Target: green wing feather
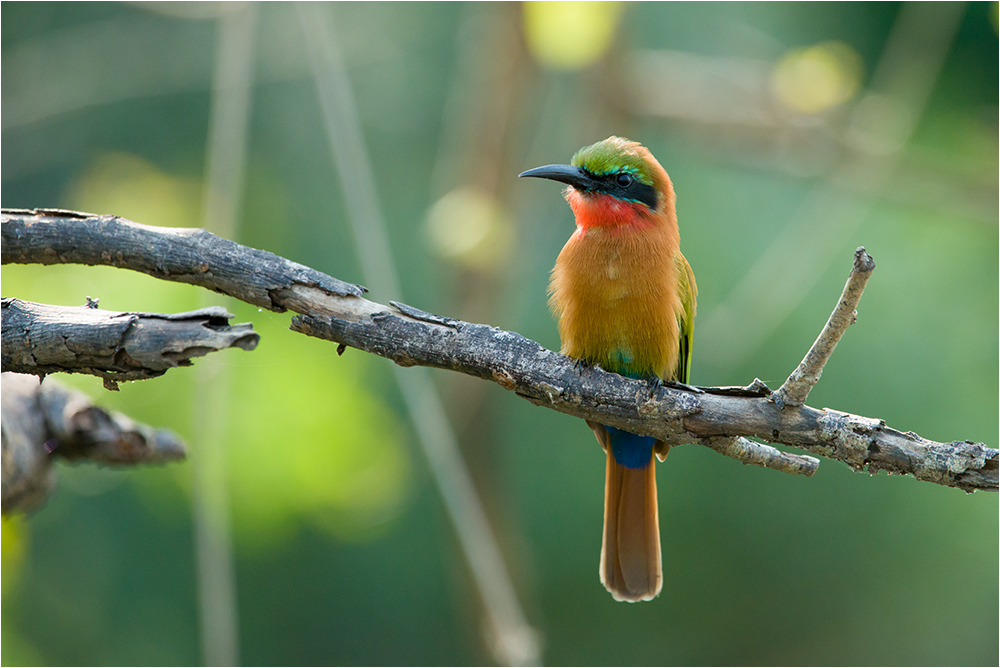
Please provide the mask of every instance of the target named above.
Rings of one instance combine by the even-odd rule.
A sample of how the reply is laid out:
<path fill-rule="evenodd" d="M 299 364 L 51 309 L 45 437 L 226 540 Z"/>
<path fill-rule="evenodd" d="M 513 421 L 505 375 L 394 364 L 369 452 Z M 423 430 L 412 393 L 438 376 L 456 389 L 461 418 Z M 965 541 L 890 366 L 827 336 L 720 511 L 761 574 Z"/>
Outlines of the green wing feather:
<path fill-rule="evenodd" d="M 689 382 L 693 335 L 696 306 L 697 287 L 693 271 L 683 254 L 678 252 L 675 259 L 678 271 L 679 281 L 678 285 L 682 302 L 682 309 L 678 316 L 678 322 L 680 326 L 680 335 L 678 364 L 674 379 L 684 383 Z"/>

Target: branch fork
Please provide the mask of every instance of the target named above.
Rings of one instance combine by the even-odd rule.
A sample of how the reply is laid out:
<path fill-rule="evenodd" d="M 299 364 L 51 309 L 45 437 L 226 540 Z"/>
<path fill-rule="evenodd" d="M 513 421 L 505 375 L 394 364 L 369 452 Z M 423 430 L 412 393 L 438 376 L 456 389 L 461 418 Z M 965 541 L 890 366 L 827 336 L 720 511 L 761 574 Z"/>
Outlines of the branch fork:
<path fill-rule="evenodd" d="M 770 399 L 779 407 L 803 405 L 811 390 L 818 381 L 826 364 L 847 328 L 856 322 L 857 314 L 856 309 L 866 285 L 875 267 L 874 261 L 862 246 L 855 251 L 854 264 L 837 305 L 814 343 L 798 366 Z"/>

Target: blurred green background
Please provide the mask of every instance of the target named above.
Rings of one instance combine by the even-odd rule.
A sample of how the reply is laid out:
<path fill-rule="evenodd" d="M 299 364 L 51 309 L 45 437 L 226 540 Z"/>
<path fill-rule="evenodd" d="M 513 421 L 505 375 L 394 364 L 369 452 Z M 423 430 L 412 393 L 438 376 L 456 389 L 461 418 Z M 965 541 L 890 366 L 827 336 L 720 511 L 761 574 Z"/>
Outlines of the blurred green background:
<path fill-rule="evenodd" d="M 559 338 L 546 306 L 547 272 L 572 229 L 571 214 L 554 185 L 516 180 L 522 169 L 568 160 L 576 149 L 616 133 L 645 143 L 669 172 L 676 187 L 683 248 L 700 287 L 692 381 L 699 384 L 781 383 L 811 344 L 841 292 L 855 247 L 865 245 L 878 264 L 858 312 L 808 403 L 871 416 L 932 439 L 998 442 L 998 67 L 997 2 L 941 5 L 850 3 L 336 4 L 320 7 L 344 55 L 403 293 L 369 296 L 517 331 L 555 349 Z M 998 500 L 903 478 L 858 474 L 830 460 L 809 480 L 742 465 L 698 446 L 676 448 L 658 470 L 665 585 L 654 603 L 617 604 L 598 582 L 604 458 L 584 422 L 533 406 L 496 386 L 440 371 L 433 373 L 540 653 L 532 659 L 554 664 L 996 665 L 998 661 Z M 255 352 L 225 351 L 157 379 L 106 392 L 95 378 L 66 379 L 110 407 L 197 441 L 195 384 L 217 373 L 227 388 L 223 481 L 230 512 L 240 662 L 248 664 L 476 664 L 497 662 L 483 605 L 387 361 L 287 332 L 289 317 L 228 302 L 237 322 L 252 321 L 263 340 Z M 223 25 L 250 11 L 252 77 L 236 238 L 352 282 L 364 282 L 296 8 L 290 4 L 2 3 L 2 204 L 7 207 L 60 207 L 115 214 L 152 225 L 201 227 L 213 80 Z M 59 465 L 60 489 L 38 514 L 3 521 L 3 664 L 201 664 L 191 463 L 128 471 Z M 88 294 L 114 310 L 180 311 L 223 300 L 218 295 L 109 268 L 3 266 L 3 295 L 56 304 L 82 304 Z"/>

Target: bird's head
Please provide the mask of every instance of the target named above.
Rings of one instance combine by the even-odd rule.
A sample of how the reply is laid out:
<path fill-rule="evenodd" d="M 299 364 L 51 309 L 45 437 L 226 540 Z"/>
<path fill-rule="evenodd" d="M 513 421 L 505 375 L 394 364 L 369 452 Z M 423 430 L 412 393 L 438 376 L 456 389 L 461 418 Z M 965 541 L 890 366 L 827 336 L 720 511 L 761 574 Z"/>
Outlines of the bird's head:
<path fill-rule="evenodd" d="M 654 223 L 665 217 L 676 224 L 674 209 L 675 194 L 667 173 L 647 149 L 639 143 L 613 136 L 605 140 L 577 150 L 569 165 L 548 165 L 523 172 L 519 176 L 551 179 L 568 184 L 565 194 L 581 227 L 603 227 Z"/>

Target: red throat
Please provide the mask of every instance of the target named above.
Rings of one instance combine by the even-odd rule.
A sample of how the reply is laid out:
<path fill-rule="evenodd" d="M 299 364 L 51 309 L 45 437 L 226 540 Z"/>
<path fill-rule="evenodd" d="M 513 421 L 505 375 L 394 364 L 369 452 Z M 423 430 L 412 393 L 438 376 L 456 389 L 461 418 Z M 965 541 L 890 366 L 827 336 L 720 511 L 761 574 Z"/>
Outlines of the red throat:
<path fill-rule="evenodd" d="M 573 211 L 577 226 L 583 229 L 597 227 L 636 228 L 652 226 L 655 221 L 655 216 L 644 204 L 626 201 L 601 193 L 582 193 L 570 186 L 564 194 Z"/>

